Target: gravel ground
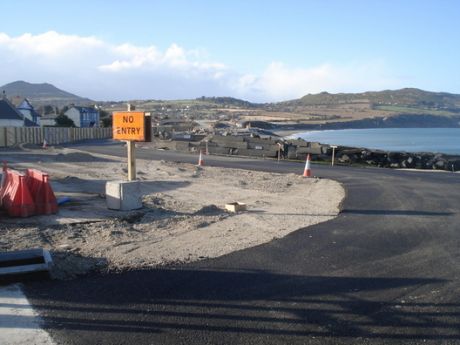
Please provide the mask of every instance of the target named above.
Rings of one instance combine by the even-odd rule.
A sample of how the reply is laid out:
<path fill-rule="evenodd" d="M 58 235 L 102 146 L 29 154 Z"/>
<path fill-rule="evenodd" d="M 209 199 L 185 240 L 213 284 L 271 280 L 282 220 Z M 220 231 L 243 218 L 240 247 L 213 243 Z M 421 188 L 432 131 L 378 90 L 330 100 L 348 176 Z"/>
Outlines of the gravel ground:
<path fill-rule="evenodd" d="M 54 262 L 52 276 L 57 279 L 67 279 L 93 271 L 101 272 L 129 270 L 175 264 L 220 256 L 282 237 L 296 230 L 334 218 L 339 212 L 345 192 L 340 184 L 331 180 L 311 178 L 306 180 L 299 175 L 270 173 L 210 167 L 197 167 L 193 165 L 160 161 L 137 160 L 137 173 L 141 184 L 143 208 L 135 211 L 127 212 L 108 210 L 105 203 L 105 182 L 115 180 L 126 179 L 126 161 L 112 156 L 92 155 L 74 150 L 52 148 L 48 150 L 25 149 L 21 154 L 5 155 L 11 167 L 19 170 L 32 167 L 49 173 L 53 188 L 57 197 L 67 197 L 70 201 L 61 206 L 57 215 L 14 219 L 2 215 L 0 219 L 0 251 L 6 251 L 37 247 L 42 247 L 51 250 Z M 247 204 L 247 210 L 236 214 L 225 211 L 225 204 L 237 201 Z"/>

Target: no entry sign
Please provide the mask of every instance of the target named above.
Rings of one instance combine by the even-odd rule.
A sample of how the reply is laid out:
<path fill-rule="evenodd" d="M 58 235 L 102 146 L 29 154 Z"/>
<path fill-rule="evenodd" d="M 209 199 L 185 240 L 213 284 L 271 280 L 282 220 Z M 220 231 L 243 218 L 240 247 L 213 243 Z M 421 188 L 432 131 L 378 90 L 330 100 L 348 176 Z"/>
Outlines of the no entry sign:
<path fill-rule="evenodd" d="M 145 141 L 145 121 L 144 112 L 113 112 L 113 139 L 121 140 L 136 141 Z"/>

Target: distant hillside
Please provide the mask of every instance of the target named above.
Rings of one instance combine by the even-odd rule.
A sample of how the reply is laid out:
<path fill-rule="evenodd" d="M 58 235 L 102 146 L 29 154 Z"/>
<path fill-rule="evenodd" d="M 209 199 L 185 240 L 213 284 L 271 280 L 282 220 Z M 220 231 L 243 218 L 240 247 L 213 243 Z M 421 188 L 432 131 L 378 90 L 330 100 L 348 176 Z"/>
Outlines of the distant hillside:
<path fill-rule="evenodd" d="M 34 106 L 47 105 L 52 105 L 60 107 L 71 104 L 72 103 L 78 105 L 85 105 L 93 102 L 92 100 L 78 96 L 62 90 L 50 84 L 46 83 L 36 84 L 23 81 L 16 81 L 0 87 L 0 92 L 5 91 L 8 98 L 12 99 L 17 98 L 28 98 Z"/>
<path fill-rule="evenodd" d="M 267 111 L 289 116 L 293 119 L 307 123 L 315 123 L 319 124 L 333 122 L 344 122 L 368 119 L 410 115 L 410 119 L 417 119 L 410 122 L 417 126 L 422 126 L 430 116 L 445 117 L 457 119 L 460 114 L 460 95 L 442 92 L 431 92 L 413 88 L 405 88 L 397 90 L 372 91 L 360 93 L 343 93 L 333 94 L 326 92 L 315 94 L 310 94 L 294 100 L 263 105 Z"/>
<path fill-rule="evenodd" d="M 293 103 L 306 106 L 315 105 L 331 105 L 359 103 L 367 102 L 375 106 L 391 105 L 437 109 L 451 109 L 460 108 L 460 95 L 441 92 L 429 92 L 414 88 L 406 88 L 398 90 L 388 90 L 375 92 L 353 93 L 346 93 L 332 94 L 325 92 L 317 94 L 309 94 L 300 99 L 282 103 Z"/>
<path fill-rule="evenodd" d="M 218 105 L 225 106 L 235 107 L 248 108 L 252 108 L 260 106 L 260 104 L 252 103 L 248 101 L 243 100 L 231 97 L 203 97 L 205 96 L 196 99 L 196 100 L 213 103 Z"/>

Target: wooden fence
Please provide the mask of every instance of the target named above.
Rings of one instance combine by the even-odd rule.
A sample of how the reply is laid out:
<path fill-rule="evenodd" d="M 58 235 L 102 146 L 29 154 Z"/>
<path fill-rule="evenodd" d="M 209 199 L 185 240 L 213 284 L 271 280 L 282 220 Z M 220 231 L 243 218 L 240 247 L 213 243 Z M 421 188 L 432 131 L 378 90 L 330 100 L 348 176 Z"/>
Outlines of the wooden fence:
<path fill-rule="evenodd" d="M 56 145 L 90 139 L 101 139 L 112 138 L 112 128 L 72 128 L 50 127 L 0 127 L 0 147 L 12 146 L 23 143 L 38 144 L 43 144 L 45 139 L 48 145 Z"/>

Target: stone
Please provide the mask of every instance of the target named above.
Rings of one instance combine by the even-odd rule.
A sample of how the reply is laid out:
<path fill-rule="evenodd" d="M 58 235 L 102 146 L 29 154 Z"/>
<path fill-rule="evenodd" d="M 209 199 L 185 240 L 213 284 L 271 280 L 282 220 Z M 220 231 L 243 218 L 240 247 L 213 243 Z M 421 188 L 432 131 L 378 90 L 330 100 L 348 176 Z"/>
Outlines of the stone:
<path fill-rule="evenodd" d="M 443 160 L 437 160 L 434 164 L 434 168 L 437 169 L 441 169 L 445 168 L 446 162 Z"/>
<path fill-rule="evenodd" d="M 108 209 L 127 211 L 142 208 L 142 204 L 140 188 L 140 181 L 110 181 L 106 183 L 106 201 Z"/>
<path fill-rule="evenodd" d="M 349 163 L 350 161 L 350 157 L 346 154 L 344 154 L 338 158 L 339 161 L 343 163 Z"/>

